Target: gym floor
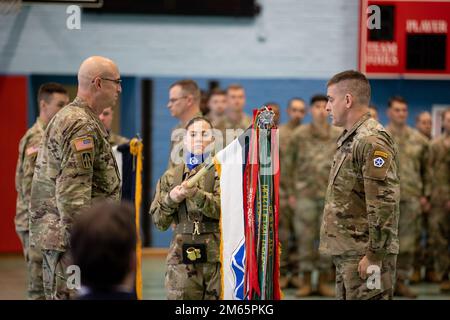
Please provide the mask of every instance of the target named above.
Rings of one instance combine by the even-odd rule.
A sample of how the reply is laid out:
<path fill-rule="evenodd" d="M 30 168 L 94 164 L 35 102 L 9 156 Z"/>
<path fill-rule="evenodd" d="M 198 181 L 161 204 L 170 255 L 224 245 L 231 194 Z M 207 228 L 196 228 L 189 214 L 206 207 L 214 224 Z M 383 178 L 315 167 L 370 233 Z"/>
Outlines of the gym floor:
<path fill-rule="evenodd" d="M 26 273 L 25 265 L 22 256 L 18 255 L 0 255 L 0 300 L 15 300 L 26 299 L 26 281 L 25 277 Z M 156 254 L 144 254 L 142 263 L 143 279 L 143 293 L 144 299 L 160 300 L 165 298 L 164 280 L 165 264 L 165 258 L 163 252 L 156 252 Z M 418 299 L 425 300 L 450 300 L 450 295 L 442 295 L 439 291 L 439 286 L 435 284 L 422 283 L 411 287 L 419 294 Z M 288 289 L 284 291 L 284 298 L 290 300 L 295 299 L 295 289 Z M 317 296 L 313 296 L 306 299 L 325 299 L 325 298 Z"/>

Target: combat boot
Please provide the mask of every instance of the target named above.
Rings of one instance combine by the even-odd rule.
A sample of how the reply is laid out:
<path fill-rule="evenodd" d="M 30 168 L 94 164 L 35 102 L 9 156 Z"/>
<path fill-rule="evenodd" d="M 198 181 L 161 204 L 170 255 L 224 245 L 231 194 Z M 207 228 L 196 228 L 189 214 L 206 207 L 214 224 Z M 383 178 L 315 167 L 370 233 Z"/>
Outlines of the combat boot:
<path fill-rule="evenodd" d="M 323 273 L 320 273 L 319 278 L 317 290 L 319 294 L 320 295 L 326 297 L 334 297 L 335 295 L 335 291 L 333 287 L 329 285 L 329 284 L 327 281 L 330 277 Z"/>
<path fill-rule="evenodd" d="M 440 286 L 440 291 L 443 293 L 450 293 L 450 280 L 446 280 L 442 282 Z"/>
<path fill-rule="evenodd" d="M 426 273 L 425 277 L 425 281 L 432 283 L 438 283 L 440 282 L 439 278 L 437 274 L 434 270 L 427 270 Z"/>
<path fill-rule="evenodd" d="M 417 298 L 417 294 L 414 293 L 409 286 L 408 286 L 402 281 L 397 281 L 397 283 L 395 291 L 395 295 L 399 296 L 413 299 Z"/>
<path fill-rule="evenodd" d="M 419 283 L 421 280 L 421 274 L 420 269 L 414 269 L 414 271 L 410 278 L 410 283 Z"/>
<path fill-rule="evenodd" d="M 293 275 L 290 280 L 290 287 L 298 289 L 300 288 L 302 283 L 299 276 L 297 275 Z"/>
<path fill-rule="evenodd" d="M 280 276 L 279 283 L 281 289 L 286 289 L 288 285 L 289 281 L 289 278 L 286 276 Z"/>
<path fill-rule="evenodd" d="M 302 279 L 300 288 L 296 291 L 296 297 L 303 297 L 310 296 L 312 293 L 311 276 L 311 272 L 305 272 Z"/>

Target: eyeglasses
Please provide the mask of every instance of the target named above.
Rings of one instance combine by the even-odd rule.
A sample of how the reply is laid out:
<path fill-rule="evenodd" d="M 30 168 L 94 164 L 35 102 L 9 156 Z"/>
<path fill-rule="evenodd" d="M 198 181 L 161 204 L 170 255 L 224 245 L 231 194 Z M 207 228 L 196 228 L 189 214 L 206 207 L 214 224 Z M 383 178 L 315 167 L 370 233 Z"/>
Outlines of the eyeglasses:
<path fill-rule="evenodd" d="M 186 96 L 181 96 L 183 97 L 169 99 L 169 103 L 172 104 L 179 100 L 186 98 L 188 97 Z"/>
<path fill-rule="evenodd" d="M 99 78 L 103 80 L 115 82 L 116 84 L 121 85 L 122 81 L 122 79 L 118 78 L 120 79 L 112 79 L 100 77 Z M 95 77 L 91 82 L 94 83 L 95 81 Z"/>

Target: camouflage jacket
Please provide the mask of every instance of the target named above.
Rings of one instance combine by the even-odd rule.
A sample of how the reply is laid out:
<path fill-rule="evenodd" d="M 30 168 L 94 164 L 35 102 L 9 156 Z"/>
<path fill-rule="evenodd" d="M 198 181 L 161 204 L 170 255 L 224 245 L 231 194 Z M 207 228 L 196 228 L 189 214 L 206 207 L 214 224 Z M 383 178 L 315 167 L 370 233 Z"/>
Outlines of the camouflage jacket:
<path fill-rule="evenodd" d="M 429 187 L 429 169 L 428 165 L 429 149 L 429 143 L 425 137 L 415 129 L 408 127 L 405 128 L 404 132 L 400 133 L 395 132 L 389 125 L 385 128 L 391 135 L 398 147 L 399 153 L 399 172 L 401 193 L 401 200 L 407 200 L 412 197 L 429 196 L 430 192 Z"/>
<path fill-rule="evenodd" d="M 170 198 L 169 193 L 175 186 L 177 167 L 182 167 L 186 180 L 197 173 L 203 165 L 197 167 L 190 171 L 182 164 L 166 171 L 162 177 L 158 181 L 154 198 L 150 209 L 150 213 L 155 224 L 158 229 L 164 231 L 168 229 L 172 224 L 175 228 L 167 259 L 167 264 L 178 264 L 182 263 L 182 246 L 186 243 L 201 243 L 206 244 L 207 258 L 207 262 L 214 263 L 220 261 L 220 232 L 200 232 L 200 235 L 192 235 L 193 230 L 189 229 L 187 233 L 183 233 L 178 229 L 179 224 L 183 223 L 189 225 L 189 221 L 180 216 L 181 212 L 181 204 L 176 203 Z M 210 221 L 208 222 L 216 225 L 218 231 L 220 212 L 220 203 L 219 178 L 217 173 L 214 173 L 214 184 L 212 193 L 205 191 L 205 176 L 201 178 L 197 184 L 198 190 L 194 196 L 185 200 L 186 210 L 189 215 L 200 217 L 201 221 Z"/>
<path fill-rule="evenodd" d="M 125 144 L 129 143 L 131 141 L 127 138 L 111 132 L 110 131 L 108 140 L 112 148 L 112 146 L 113 146 Z"/>
<path fill-rule="evenodd" d="M 399 183 L 397 150 L 394 142 L 383 126 L 366 114 L 348 131 L 344 131 L 338 140 L 337 147 L 329 177 L 320 237 L 320 250 L 323 254 L 332 255 L 358 255 L 365 254 L 372 261 L 381 260 L 387 253 L 397 254 L 399 249 L 398 231 L 400 187 Z"/>
<path fill-rule="evenodd" d="M 430 185 L 431 193 L 431 203 L 437 206 L 441 206 L 450 200 L 450 135 L 442 135 L 431 142 L 430 150 L 429 165 L 431 169 L 431 187 Z"/>
<path fill-rule="evenodd" d="M 306 198 L 317 199 L 325 199 L 325 191 L 327 187 L 328 177 L 330 171 L 334 153 L 336 149 L 337 138 L 341 135 L 342 130 L 327 123 L 321 128 L 311 123 L 300 127 L 292 135 L 291 142 L 285 155 L 287 164 L 285 169 L 288 175 L 288 189 L 289 195 Z"/>
<path fill-rule="evenodd" d="M 224 143 L 224 147 L 231 143 L 231 142 L 242 134 L 252 123 L 252 118 L 246 114 L 244 112 L 241 119 L 238 123 L 234 123 L 228 118 L 225 119 L 223 126 L 225 129 Z"/>
<path fill-rule="evenodd" d="M 280 172 L 280 185 L 279 189 L 280 197 L 280 206 L 287 206 L 288 191 L 290 180 L 292 179 L 287 169 L 289 162 L 286 156 L 286 152 L 288 148 L 292 136 L 296 129 L 297 129 L 302 125 L 294 125 L 291 122 L 281 125 L 278 130 L 279 138 L 279 146 Z"/>
<path fill-rule="evenodd" d="M 118 168 L 110 146 L 107 140 L 108 134 L 99 119 L 91 110 L 85 101 L 77 97 L 75 100 L 55 115 L 50 122 L 44 134 L 36 163 L 31 192 L 30 211 L 31 215 L 30 224 L 30 244 L 39 245 L 44 249 L 64 251 L 68 248 L 71 228 L 75 217 L 82 209 L 90 206 L 94 198 L 105 198 L 120 201 L 121 185 Z"/>
<path fill-rule="evenodd" d="M 28 211 L 30 199 L 32 180 L 40 142 L 44 132 L 45 128 L 43 121 L 38 118 L 34 125 L 29 129 L 27 131 L 20 141 L 19 146 L 19 154 L 16 169 L 15 182 L 17 194 L 16 207 L 15 226 L 17 231 L 28 231 L 29 227 L 29 215 Z"/>

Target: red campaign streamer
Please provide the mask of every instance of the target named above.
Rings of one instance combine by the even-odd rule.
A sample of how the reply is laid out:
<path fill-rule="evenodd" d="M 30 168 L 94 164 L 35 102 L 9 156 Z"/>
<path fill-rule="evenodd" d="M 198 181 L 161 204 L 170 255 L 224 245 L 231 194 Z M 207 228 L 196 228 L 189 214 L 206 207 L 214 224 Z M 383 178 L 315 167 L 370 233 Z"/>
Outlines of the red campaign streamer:
<path fill-rule="evenodd" d="M 279 180 L 280 176 L 279 155 L 279 149 L 277 132 L 277 128 L 273 128 L 271 133 L 272 155 L 273 163 L 272 163 L 274 171 L 274 196 L 275 200 L 274 211 L 274 228 L 275 248 L 275 253 L 274 257 L 275 261 L 273 273 L 273 288 L 274 300 L 281 300 L 281 290 L 279 284 L 280 266 L 278 226 L 279 224 Z"/>
<path fill-rule="evenodd" d="M 244 195 L 245 203 L 244 207 L 245 221 L 245 237 L 246 257 L 245 280 L 245 287 L 244 289 L 248 300 L 252 300 L 254 292 L 260 297 L 260 289 L 258 279 L 258 266 L 256 256 L 255 233 L 255 220 L 254 207 L 259 169 L 258 156 L 258 130 L 255 124 L 258 112 L 258 110 L 253 110 L 253 120 L 249 151 L 244 173 Z"/>

